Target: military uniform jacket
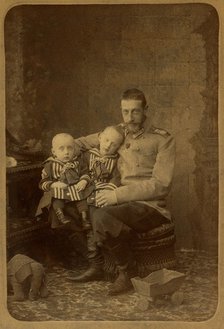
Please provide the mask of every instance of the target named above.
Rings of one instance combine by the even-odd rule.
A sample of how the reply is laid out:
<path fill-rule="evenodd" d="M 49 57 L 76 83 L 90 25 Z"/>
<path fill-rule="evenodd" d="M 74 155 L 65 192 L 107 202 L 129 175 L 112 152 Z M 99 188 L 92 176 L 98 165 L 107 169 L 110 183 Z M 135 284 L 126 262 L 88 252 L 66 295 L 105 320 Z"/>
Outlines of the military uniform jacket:
<path fill-rule="evenodd" d="M 156 209 L 167 218 L 171 218 L 170 213 L 166 207 L 166 202 L 165 200 L 170 190 L 174 170 L 175 152 L 175 145 L 174 138 L 167 132 L 165 130 L 156 128 L 152 126 L 147 126 L 145 121 L 144 127 L 135 134 L 126 132 L 125 140 L 119 151 L 118 167 L 121 177 L 121 186 L 116 189 L 117 204 L 121 204 L 126 202 L 133 201 L 144 203 Z M 90 148 L 98 144 L 98 134 L 93 134 L 86 137 L 82 137 L 76 140 L 81 149 Z"/>

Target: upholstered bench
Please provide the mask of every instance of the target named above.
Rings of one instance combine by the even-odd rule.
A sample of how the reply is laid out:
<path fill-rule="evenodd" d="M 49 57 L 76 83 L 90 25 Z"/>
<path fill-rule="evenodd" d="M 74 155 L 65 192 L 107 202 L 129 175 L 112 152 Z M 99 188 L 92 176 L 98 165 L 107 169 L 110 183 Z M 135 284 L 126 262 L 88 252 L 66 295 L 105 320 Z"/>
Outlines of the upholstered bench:
<path fill-rule="evenodd" d="M 152 272 L 164 268 L 173 268 L 176 262 L 175 257 L 175 248 L 174 250 L 175 243 L 174 224 L 173 222 L 164 224 L 156 228 L 145 233 L 136 233 L 131 246 L 134 256 L 137 270 L 137 274 L 141 277 L 145 277 Z M 115 261 L 113 257 L 110 253 L 108 249 L 104 248 L 102 250 L 104 255 L 105 261 L 104 266 L 105 276 L 108 281 L 113 281 L 117 274 L 117 271 Z"/>

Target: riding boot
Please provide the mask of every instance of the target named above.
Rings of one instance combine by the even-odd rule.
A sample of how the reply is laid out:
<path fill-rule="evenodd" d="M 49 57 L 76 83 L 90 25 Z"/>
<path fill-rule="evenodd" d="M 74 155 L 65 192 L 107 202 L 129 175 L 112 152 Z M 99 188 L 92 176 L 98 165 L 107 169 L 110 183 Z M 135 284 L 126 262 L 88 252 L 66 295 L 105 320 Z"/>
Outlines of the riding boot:
<path fill-rule="evenodd" d="M 130 247 L 128 243 L 128 241 L 122 241 L 109 248 L 111 253 L 114 257 L 116 262 L 118 273 L 118 275 L 115 281 L 111 285 L 109 288 L 108 294 L 111 295 L 115 295 L 128 291 L 133 288 L 130 278 L 134 277 L 136 274 L 136 270 L 135 265 L 130 252 Z"/>
<path fill-rule="evenodd" d="M 98 280 L 102 280 L 104 275 L 103 270 L 103 265 L 104 261 L 99 248 L 98 248 L 93 240 L 93 233 L 94 232 L 90 231 L 87 234 L 87 247 L 88 251 L 86 255 L 89 263 L 89 266 L 87 270 L 83 273 L 77 276 L 68 277 L 70 278 L 68 279 L 74 282 L 85 282 Z"/>
<path fill-rule="evenodd" d="M 90 257 L 90 254 L 89 257 L 89 266 L 87 270 L 83 273 L 77 276 L 72 276 L 68 278 L 70 280 L 74 282 L 82 282 L 95 281 L 102 280 L 103 278 L 103 264 L 102 257 L 99 253 L 98 255 L 94 255 L 94 257 Z"/>
<path fill-rule="evenodd" d="M 127 263 L 121 266 L 117 265 L 118 272 L 118 276 L 114 283 L 111 284 L 108 291 L 108 295 L 117 295 L 128 291 L 132 289 L 133 287 L 130 278 L 133 277 L 129 275 L 129 264 Z"/>

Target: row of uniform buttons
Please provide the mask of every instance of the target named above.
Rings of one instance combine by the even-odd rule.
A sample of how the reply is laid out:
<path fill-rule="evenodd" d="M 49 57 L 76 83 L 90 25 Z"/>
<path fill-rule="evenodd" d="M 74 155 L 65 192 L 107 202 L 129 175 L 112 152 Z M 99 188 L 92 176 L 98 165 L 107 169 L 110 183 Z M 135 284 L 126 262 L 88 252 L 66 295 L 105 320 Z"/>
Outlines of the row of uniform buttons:
<path fill-rule="evenodd" d="M 140 148 L 136 142 L 134 141 L 131 142 L 133 143 L 126 143 L 126 147 L 127 151 L 131 149 L 131 152 L 135 151 L 139 152 L 140 150 Z M 139 167 L 140 165 L 138 161 L 135 163 L 136 167 Z M 135 145 L 137 144 L 137 146 Z"/>

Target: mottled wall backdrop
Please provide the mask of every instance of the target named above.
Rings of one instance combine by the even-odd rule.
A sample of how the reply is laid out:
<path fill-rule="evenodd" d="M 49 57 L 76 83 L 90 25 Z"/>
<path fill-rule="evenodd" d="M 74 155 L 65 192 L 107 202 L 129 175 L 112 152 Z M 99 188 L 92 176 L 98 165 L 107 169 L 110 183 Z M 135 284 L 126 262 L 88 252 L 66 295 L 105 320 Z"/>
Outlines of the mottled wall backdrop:
<path fill-rule="evenodd" d="M 114 5 L 20 6 L 12 8 L 8 13 L 5 20 L 6 90 L 6 104 L 7 126 L 11 133 L 22 142 L 30 138 L 41 139 L 45 149 L 49 148 L 50 138 L 58 131 L 68 131 L 76 137 L 100 130 L 106 125 L 121 122 L 121 117 L 119 109 L 120 95 L 126 88 L 137 87 L 144 91 L 148 100 L 155 125 L 166 129 L 175 135 L 177 143 L 177 158 L 174 182 L 169 202 L 176 222 L 177 247 L 216 250 L 217 243 L 218 207 L 218 173 L 217 134 L 218 110 L 217 99 L 218 61 L 218 17 L 213 7 L 201 4 L 188 5 Z"/>

